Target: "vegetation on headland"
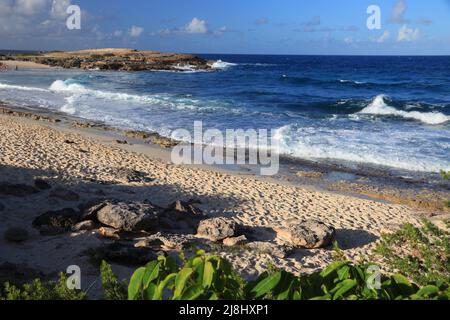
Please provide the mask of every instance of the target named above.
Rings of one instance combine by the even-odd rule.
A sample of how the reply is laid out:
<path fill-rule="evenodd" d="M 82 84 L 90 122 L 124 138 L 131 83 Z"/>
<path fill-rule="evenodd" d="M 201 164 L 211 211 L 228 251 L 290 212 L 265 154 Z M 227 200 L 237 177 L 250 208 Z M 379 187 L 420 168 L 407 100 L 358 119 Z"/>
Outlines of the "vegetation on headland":
<path fill-rule="evenodd" d="M 283 270 L 272 269 L 260 275 L 256 280 L 246 281 L 234 270 L 229 262 L 223 258 L 200 251 L 188 259 L 181 255 L 182 265 L 178 265 L 173 257 L 162 256 L 135 271 L 129 282 L 120 281 L 106 262 L 101 264 L 101 278 L 105 300 L 211 300 L 225 299 L 234 300 L 260 300 L 264 299 L 283 300 L 415 300 L 429 299 L 450 300 L 450 255 L 449 232 L 438 228 L 429 222 L 425 222 L 420 228 L 407 224 L 394 234 L 384 235 L 375 252 L 383 258 L 385 266 L 399 273 L 393 274 L 381 274 L 377 265 L 367 262 L 362 262 L 356 265 L 347 261 L 337 260 L 321 271 L 306 275 L 296 276 Z M 9 284 L 5 285 L 0 299 L 15 300 L 68 300 L 87 299 L 87 293 L 80 291 L 67 289 L 65 276 L 61 273 L 59 282 L 44 283 L 39 280 L 19 288 Z"/>

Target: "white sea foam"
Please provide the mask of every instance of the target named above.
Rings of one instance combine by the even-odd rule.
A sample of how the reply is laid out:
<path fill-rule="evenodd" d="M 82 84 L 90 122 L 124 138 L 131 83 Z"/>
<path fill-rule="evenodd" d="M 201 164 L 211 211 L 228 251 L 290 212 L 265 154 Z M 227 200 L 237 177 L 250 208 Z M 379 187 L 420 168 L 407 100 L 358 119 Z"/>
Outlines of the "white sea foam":
<path fill-rule="evenodd" d="M 377 95 L 373 100 L 368 106 L 359 112 L 361 114 L 388 115 L 397 116 L 409 119 L 413 119 L 418 120 L 424 123 L 433 125 L 442 124 L 446 122 L 450 121 L 450 117 L 442 113 L 436 112 L 429 112 L 407 111 L 399 110 L 387 104 L 386 101 L 388 98 L 384 95 Z"/>
<path fill-rule="evenodd" d="M 147 106 L 160 106 L 172 109 L 183 110 L 189 110 L 207 112 L 212 112 L 220 109 L 223 110 L 227 110 L 230 112 L 241 112 L 241 110 L 222 105 L 217 101 L 202 101 L 189 97 L 182 97 L 166 94 L 140 95 L 91 89 L 87 88 L 80 84 L 72 83 L 73 79 L 69 79 L 64 81 L 60 80 L 54 81 L 50 87 L 50 91 L 67 95 L 70 95 L 65 98 L 67 102 L 61 111 L 74 110 L 74 106 L 80 101 L 91 100 L 91 104 L 95 106 L 95 99 L 110 101 L 124 101 Z"/>
<path fill-rule="evenodd" d="M 331 160 L 339 162 L 343 162 L 348 166 L 368 165 L 382 166 L 405 170 L 421 172 L 439 172 L 442 168 L 450 170 L 450 164 L 448 161 L 438 162 L 432 157 L 428 157 L 422 154 L 418 155 L 412 149 L 410 153 L 408 147 L 400 149 L 395 144 L 395 137 L 390 141 L 385 140 L 390 138 L 388 132 L 381 136 L 376 133 L 366 133 L 349 130 L 322 129 L 314 127 L 299 127 L 291 125 L 286 125 L 277 129 L 275 133 L 274 140 L 278 143 L 281 154 L 289 155 L 303 159 L 308 159 L 316 161 L 327 160 Z M 384 145 L 380 140 L 384 139 Z M 393 131 L 391 134 L 395 136 Z"/>
<path fill-rule="evenodd" d="M 1 83 L 0 84 L 0 89 L 10 89 L 14 90 L 31 91 L 38 91 L 45 92 L 49 90 L 47 90 L 42 88 L 30 87 L 20 86 L 16 85 L 12 85 Z"/>
<path fill-rule="evenodd" d="M 348 80 L 344 79 L 340 79 L 339 82 L 344 83 L 348 83 L 361 84 L 365 84 L 365 82 L 359 81 Z"/>
<path fill-rule="evenodd" d="M 226 69 L 233 66 L 235 66 L 238 64 L 222 61 L 223 60 L 218 60 L 211 64 L 211 68 L 216 69 Z"/>

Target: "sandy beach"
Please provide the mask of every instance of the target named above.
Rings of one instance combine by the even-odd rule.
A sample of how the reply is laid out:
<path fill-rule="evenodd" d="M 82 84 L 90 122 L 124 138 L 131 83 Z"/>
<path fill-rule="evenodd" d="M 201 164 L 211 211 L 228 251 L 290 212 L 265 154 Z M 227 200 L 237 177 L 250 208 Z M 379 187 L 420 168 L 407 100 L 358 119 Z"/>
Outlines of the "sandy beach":
<path fill-rule="evenodd" d="M 29 61 L 20 61 L 6 60 L 2 60 L 4 61 L 0 61 L 0 63 L 6 66 L 8 70 L 23 69 L 48 69 L 53 67 L 47 65 L 33 62 Z"/>
<path fill-rule="evenodd" d="M 289 220 L 317 219 L 336 229 L 336 239 L 348 259 L 356 262 L 362 257 L 368 259 L 377 240 L 383 232 L 391 232 L 405 222 L 417 223 L 424 213 L 403 206 L 299 186 L 293 186 L 272 180 L 236 173 L 220 171 L 210 167 L 175 166 L 169 163 L 165 153 L 156 147 L 131 144 L 118 144 L 116 138 L 101 130 L 96 131 L 81 128 L 65 127 L 58 123 L 38 121 L 22 117 L 0 115 L 0 183 L 33 185 L 33 181 L 40 179 L 46 181 L 53 189 L 62 187 L 78 195 L 74 201 L 51 196 L 51 190 L 20 197 L 0 195 L 0 235 L 13 226 L 28 230 L 29 238 L 24 243 L 12 243 L 0 238 L 0 264 L 7 262 L 29 267 L 50 276 L 64 270 L 70 265 L 80 265 L 87 279 L 84 284 L 88 286 L 98 278 L 98 267 L 92 264 L 85 250 L 101 246 L 112 240 L 99 236 L 97 230 L 83 231 L 43 237 L 31 224 L 34 218 L 47 211 L 68 208 L 77 208 L 95 199 L 115 199 L 131 201 L 149 200 L 160 207 L 164 207 L 178 200 L 187 201 L 193 199 L 202 204 L 196 205 L 209 217 L 227 217 L 241 225 L 255 229 L 259 241 L 266 241 L 278 245 L 283 244 L 271 230 Z M 271 253 L 229 249 L 219 250 L 221 255 L 229 259 L 242 274 L 251 277 L 273 265 L 297 273 L 306 273 L 320 269 L 333 260 L 333 250 L 326 248 L 313 250 L 297 249 L 285 257 L 278 257 Z M 142 173 L 152 179 L 141 182 L 129 182 L 117 175 L 117 169 L 125 167 Z M 124 277 L 128 277 L 133 268 L 114 265 L 117 272 Z"/>

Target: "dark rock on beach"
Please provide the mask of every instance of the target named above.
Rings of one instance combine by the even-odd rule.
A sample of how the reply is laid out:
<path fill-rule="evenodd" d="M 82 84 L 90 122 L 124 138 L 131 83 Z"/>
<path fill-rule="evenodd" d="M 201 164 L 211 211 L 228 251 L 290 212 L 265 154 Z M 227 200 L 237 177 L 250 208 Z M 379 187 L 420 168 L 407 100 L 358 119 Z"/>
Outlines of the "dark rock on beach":
<path fill-rule="evenodd" d="M 333 227 L 329 226 L 318 220 L 304 220 L 300 221 L 296 220 L 287 220 L 282 227 L 274 228 L 277 233 L 278 238 L 285 241 L 294 247 L 312 249 L 322 248 L 328 246 L 335 239 L 335 230 Z"/>
<path fill-rule="evenodd" d="M 230 238 L 235 236 L 236 228 L 236 223 L 230 219 L 220 218 L 213 218 L 207 219 L 201 221 L 198 228 L 197 232 L 197 236 L 208 239 L 212 241 L 220 241 L 225 239 Z"/>
<path fill-rule="evenodd" d="M 150 232 L 156 231 L 158 227 L 158 208 L 150 203 L 137 203 L 113 201 L 105 201 L 94 209 L 98 221 L 104 225 L 123 231 L 140 231 L 142 230 Z"/>
<path fill-rule="evenodd" d="M 70 208 L 60 210 L 47 212 L 35 218 L 33 222 L 33 226 L 37 227 L 41 227 L 46 226 L 60 228 L 65 229 L 69 229 L 80 221 L 80 216 L 81 216 L 80 212 Z"/>

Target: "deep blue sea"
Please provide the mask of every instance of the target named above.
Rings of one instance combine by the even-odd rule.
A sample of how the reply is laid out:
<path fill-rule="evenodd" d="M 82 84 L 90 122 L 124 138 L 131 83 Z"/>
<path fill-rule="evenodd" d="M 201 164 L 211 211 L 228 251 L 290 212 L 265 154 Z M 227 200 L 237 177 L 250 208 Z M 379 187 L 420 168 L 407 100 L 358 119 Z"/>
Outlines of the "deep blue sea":
<path fill-rule="evenodd" d="M 184 128 L 192 130 L 194 121 L 202 119 L 205 128 L 231 129 L 235 128 L 274 129 L 283 154 L 303 159 L 340 163 L 350 166 L 367 165 L 434 173 L 442 169 L 450 170 L 450 57 L 370 57 L 302 56 L 224 55 L 200 55 L 206 58 L 220 61 L 215 64 L 217 72 L 142 72 L 138 73 L 64 70 L 22 70 L 0 74 L 0 100 L 18 105 L 57 110 L 88 119 L 101 121 L 123 128 L 154 130 L 169 137 L 173 129 Z"/>

